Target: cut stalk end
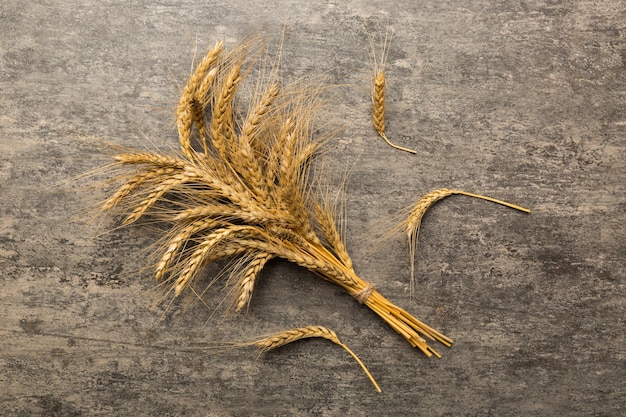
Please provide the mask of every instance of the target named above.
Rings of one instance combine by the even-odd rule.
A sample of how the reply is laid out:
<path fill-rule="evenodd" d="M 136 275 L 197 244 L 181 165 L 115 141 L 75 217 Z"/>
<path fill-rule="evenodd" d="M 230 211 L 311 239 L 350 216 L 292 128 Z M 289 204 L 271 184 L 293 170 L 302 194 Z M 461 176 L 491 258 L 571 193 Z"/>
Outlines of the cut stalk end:
<path fill-rule="evenodd" d="M 364 364 L 352 350 L 348 348 L 345 344 L 341 343 L 338 343 L 341 347 L 347 351 L 360 366 L 366 374 L 373 385 L 377 391 L 377 392 L 381 393 L 382 391 L 381 389 L 367 368 Z"/>

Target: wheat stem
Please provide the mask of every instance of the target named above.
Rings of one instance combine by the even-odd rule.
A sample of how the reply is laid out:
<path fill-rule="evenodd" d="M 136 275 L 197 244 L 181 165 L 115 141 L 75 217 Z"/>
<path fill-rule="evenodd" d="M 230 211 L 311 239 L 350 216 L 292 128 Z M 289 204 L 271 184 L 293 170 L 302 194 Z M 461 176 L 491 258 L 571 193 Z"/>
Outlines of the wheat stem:
<path fill-rule="evenodd" d="M 531 213 L 531 210 L 520 206 L 487 196 L 466 192 L 464 191 L 454 190 L 454 194 L 464 195 L 496 203 L 520 211 L 527 213 Z"/>

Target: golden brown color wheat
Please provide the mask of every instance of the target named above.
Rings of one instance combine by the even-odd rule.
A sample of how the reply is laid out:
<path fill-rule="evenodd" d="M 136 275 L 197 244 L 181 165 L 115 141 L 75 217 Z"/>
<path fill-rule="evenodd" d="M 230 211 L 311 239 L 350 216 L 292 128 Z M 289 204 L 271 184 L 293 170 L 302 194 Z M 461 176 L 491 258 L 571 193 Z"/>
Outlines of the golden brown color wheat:
<path fill-rule="evenodd" d="M 423 217 L 429 208 L 439 201 L 447 197 L 455 194 L 468 196 L 489 201 L 509 207 L 523 212 L 530 213 L 530 210 L 513 204 L 489 197 L 458 190 L 442 188 L 431 191 L 425 195 L 413 206 L 407 219 L 405 220 L 404 225 L 408 239 L 410 260 L 410 288 L 411 296 L 414 296 L 415 280 L 415 256 L 419 233 L 421 222 Z"/>
<path fill-rule="evenodd" d="M 264 352 L 272 350 L 301 339 L 310 338 L 323 338 L 331 341 L 340 346 L 350 354 L 354 358 L 364 371 L 378 392 L 381 392 L 381 389 L 369 371 L 356 354 L 340 341 L 335 332 L 325 327 L 319 326 L 307 326 L 305 327 L 292 329 L 283 331 L 259 340 L 251 343 L 256 346 Z"/>
<path fill-rule="evenodd" d="M 409 153 L 416 154 L 415 150 L 409 149 L 392 143 L 387 137 L 385 131 L 385 107 L 386 84 L 385 65 L 387 50 L 390 40 L 390 32 L 388 31 L 384 42 L 380 58 L 376 58 L 376 49 L 372 39 L 370 39 L 374 61 L 374 73 L 372 81 L 372 102 L 373 100 L 372 116 L 373 126 L 379 135 L 389 146 Z"/>
<path fill-rule="evenodd" d="M 128 172 L 119 178 L 126 181 L 103 206 L 103 210 L 115 209 L 127 213 L 125 225 L 146 218 L 171 226 L 162 239 L 155 267 L 155 277 L 176 297 L 195 283 L 206 264 L 225 257 L 235 257 L 241 261 L 240 267 L 233 269 L 226 282 L 230 287 L 231 305 L 239 311 L 248 305 L 259 273 L 271 258 L 282 258 L 295 263 L 341 286 L 359 302 L 371 309 L 412 345 L 428 356 L 441 356 L 427 343 L 426 339 L 450 346 L 451 340 L 384 298 L 373 285 L 358 277 L 340 233 L 336 227 L 331 206 L 313 185 L 317 182 L 308 179 L 313 154 L 319 146 L 314 125 L 316 113 L 321 107 L 320 86 L 302 84 L 281 86 L 273 80 L 262 83 L 248 112 L 236 108 L 235 94 L 249 72 L 247 55 L 254 42 L 243 43 L 228 52 L 220 41 L 199 63 L 183 90 L 176 112 L 180 154 L 169 155 L 129 150 L 115 156 L 113 165 Z"/>

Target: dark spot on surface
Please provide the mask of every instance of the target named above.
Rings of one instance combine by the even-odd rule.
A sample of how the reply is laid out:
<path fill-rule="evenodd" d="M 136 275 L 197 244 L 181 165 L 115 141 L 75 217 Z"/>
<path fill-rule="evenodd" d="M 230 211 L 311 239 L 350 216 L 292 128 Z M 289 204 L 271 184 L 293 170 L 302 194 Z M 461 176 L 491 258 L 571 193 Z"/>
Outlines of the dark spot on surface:
<path fill-rule="evenodd" d="M 80 411 L 75 409 L 72 405 L 64 403 L 59 399 L 49 395 L 38 397 L 38 405 L 41 407 L 42 411 L 41 415 L 49 417 L 77 417 L 83 415 Z"/>
<path fill-rule="evenodd" d="M 31 335 L 40 334 L 41 332 L 40 326 L 43 322 L 42 320 L 28 317 L 24 317 L 19 321 L 20 326 L 24 332 Z"/>

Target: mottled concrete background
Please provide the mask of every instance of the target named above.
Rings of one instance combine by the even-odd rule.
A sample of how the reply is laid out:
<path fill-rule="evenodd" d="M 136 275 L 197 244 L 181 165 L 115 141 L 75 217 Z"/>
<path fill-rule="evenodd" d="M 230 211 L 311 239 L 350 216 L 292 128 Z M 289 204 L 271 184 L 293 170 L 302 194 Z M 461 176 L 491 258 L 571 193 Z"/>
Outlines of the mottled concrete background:
<path fill-rule="evenodd" d="M 10 416 L 409 416 L 591 416 L 618 416 L 626 408 L 625 298 L 626 214 L 626 5 L 624 1 L 321 1 L 37 1 L 2 1 L 0 15 L 0 414 Z M 103 235 L 85 221 L 87 208 L 105 198 L 108 191 L 76 176 L 108 162 L 96 145 L 97 139 L 141 147 L 150 140 L 161 147 L 176 146 L 172 112 L 196 51 L 203 52 L 221 38 L 231 45 L 252 29 L 278 40 L 284 24 L 285 34 L 281 71 L 286 80 L 315 75 L 342 86 L 334 90 L 328 120 L 344 128 L 328 146 L 328 167 L 340 177 L 351 169 L 347 195 L 347 242 L 359 273 L 376 284 L 383 294 L 455 340 L 452 349 L 439 346 L 443 359 L 427 359 L 340 289 L 295 266 L 279 262 L 267 266 L 247 315 L 223 318 L 189 296 L 167 308 L 156 306 L 151 275 L 140 270 L 153 237 L 144 230 L 126 229 Z M 418 297 L 412 301 L 408 294 L 408 255 L 401 234 L 374 246 L 398 211 L 436 187 L 452 187 L 494 196 L 533 208 L 531 216 L 466 197 L 452 197 L 434 207 L 424 219 L 418 255 Z M 260 334 L 315 323 L 332 328 L 364 360 L 384 391 L 378 395 L 347 353 L 323 340 L 301 342 L 261 357 L 246 349 L 217 353 L 206 349 L 214 341 L 248 340 Z M 394 33 L 388 56 L 388 135 L 400 144 L 420 150 L 416 157 L 386 147 L 371 131 L 367 85 L 371 63 L 368 35 L 382 35 L 389 25 Z M 224 294 L 215 289 L 205 300 L 213 308 Z"/>

